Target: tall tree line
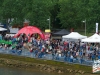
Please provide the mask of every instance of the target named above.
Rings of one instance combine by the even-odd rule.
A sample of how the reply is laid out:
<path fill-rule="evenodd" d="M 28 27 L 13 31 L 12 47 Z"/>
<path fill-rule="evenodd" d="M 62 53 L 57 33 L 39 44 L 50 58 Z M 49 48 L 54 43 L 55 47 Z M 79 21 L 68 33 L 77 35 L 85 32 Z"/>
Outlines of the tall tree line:
<path fill-rule="evenodd" d="M 95 29 L 95 23 L 100 23 L 100 0 L 94 0 L 96 1 L 92 0 L 1 0 L 0 5 L 0 20 L 3 24 L 4 23 L 8 24 L 8 18 L 10 21 L 9 24 L 12 25 L 23 25 L 24 20 L 26 19 L 30 21 L 30 25 L 34 25 L 40 27 L 42 29 L 47 29 L 49 27 L 49 23 L 47 19 L 50 17 L 51 29 L 56 28 L 63 28 L 68 29 L 72 28 L 79 29 L 84 29 L 84 23 L 82 21 L 86 20 L 87 28 L 88 31 L 91 31 Z M 13 21 L 11 21 L 12 17 L 13 19 Z"/>

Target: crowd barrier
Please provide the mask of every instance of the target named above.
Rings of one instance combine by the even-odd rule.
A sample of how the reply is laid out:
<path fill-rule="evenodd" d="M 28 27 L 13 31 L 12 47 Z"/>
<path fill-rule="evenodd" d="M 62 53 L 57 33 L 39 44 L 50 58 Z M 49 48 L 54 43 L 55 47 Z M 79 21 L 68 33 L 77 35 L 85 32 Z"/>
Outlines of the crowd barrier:
<path fill-rule="evenodd" d="M 7 41 L 3 40 L 0 40 L 0 44 L 12 44 L 12 41 L 11 40 Z"/>
<path fill-rule="evenodd" d="M 79 64 L 88 66 L 92 66 L 93 61 L 91 60 L 84 59 L 76 58 L 78 59 L 73 58 L 73 59 L 63 56 L 55 55 L 50 54 L 52 53 L 41 53 L 43 52 L 38 53 L 38 56 L 36 51 L 30 52 L 30 51 L 26 49 L 18 50 L 12 49 L 8 48 L 10 49 L 0 48 L 0 53 L 6 54 L 10 54 L 15 55 L 28 57 L 40 59 L 51 60 L 61 62 L 65 62 L 73 64 Z"/>

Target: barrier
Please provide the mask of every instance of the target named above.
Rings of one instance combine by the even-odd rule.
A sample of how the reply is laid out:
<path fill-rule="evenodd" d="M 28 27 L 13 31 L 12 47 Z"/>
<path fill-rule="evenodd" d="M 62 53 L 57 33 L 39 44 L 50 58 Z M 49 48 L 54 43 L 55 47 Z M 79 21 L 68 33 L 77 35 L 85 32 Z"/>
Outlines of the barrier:
<path fill-rule="evenodd" d="M 7 54 L 17 55 L 22 56 L 28 57 L 35 58 L 43 59 L 56 61 L 61 62 L 65 62 L 73 64 L 79 64 L 88 66 L 92 66 L 93 61 L 92 60 L 82 59 L 76 58 L 78 59 L 75 58 L 71 59 L 67 57 L 63 56 L 59 57 L 60 56 L 52 56 L 52 53 L 47 54 L 45 53 L 39 53 L 38 55 L 36 51 L 31 52 L 28 50 L 23 50 L 25 49 L 21 50 L 16 50 L 14 49 L 10 50 L 12 49 L 8 49 L 6 50 L 1 48 L 0 51 L 0 53 Z"/>
<path fill-rule="evenodd" d="M 12 41 L 10 41 L 0 40 L 0 44 L 12 44 Z"/>

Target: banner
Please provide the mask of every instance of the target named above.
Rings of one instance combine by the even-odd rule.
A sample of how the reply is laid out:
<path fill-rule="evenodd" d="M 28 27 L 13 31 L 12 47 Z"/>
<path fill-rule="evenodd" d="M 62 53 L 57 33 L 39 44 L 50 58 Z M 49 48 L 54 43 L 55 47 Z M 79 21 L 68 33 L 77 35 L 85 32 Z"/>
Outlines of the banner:
<path fill-rule="evenodd" d="M 49 29 L 45 29 L 45 40 L 50 40 L 51 32 L 51 30 Z"/>
<path fill-rule="evenodd" d="M 45 33 L 45 40 L 50 40 L 51 33 L 50 35 L 50 33 Z"/>
<path fill-rule="evenodd" d="M 98 23 L 96 23 L 96 33 L 98 33 Z"/>
<path fill-rule="evenodd" d="M 100 70 L 100 60 L 94 60 L 92 67 L 92 69 L 93 73 L 99 72 Z"/>

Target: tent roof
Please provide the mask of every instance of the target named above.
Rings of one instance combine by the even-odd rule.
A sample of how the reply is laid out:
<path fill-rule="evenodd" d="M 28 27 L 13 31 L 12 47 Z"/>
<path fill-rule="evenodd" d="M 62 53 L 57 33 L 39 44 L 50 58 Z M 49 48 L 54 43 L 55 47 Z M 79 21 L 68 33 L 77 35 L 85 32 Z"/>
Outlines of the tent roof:
<path fill-rule="evenodd" d="M 83 35 L 82 35 L 77 32 L 71 32 L 70 34 L 63 36 L 62 37 L 62 38 L 66 38 L 77 39 L 82 39 L 88 37 Z"/>
<path fill-rule="evenodd" d="M 10 27 L 10 29 L 9 27 L 10 33 L 16 33 L 20 30 L 18 28 L 14 28 Z"/>
<path fill-rule="evenodd" d="M 99 35 L 95 33 L 95 34 L 87 38 L 80 40 L 83 42 L 92 42 L 90 43 L 100 42 L 100 36 Z"/>
<path fill-rule="evenodd" d="M 19 35 L 24 33 L 25 34 L 28 36 L 29 35 L 31 35 L 37 33 L 41 36 L 42 39 L 45 39 L 44 35 L 40 29 L 34 26 L 25 26 L 27 27 L 23 27 L 23 28 L 19 30 L 17 34 L 15 34 L 15 37 L 19 36 Z"/>
<path fill-rule="evenodd" d="M 6 31 L 8 29 L 0 27 L 0 31 Z"/>
<path fill-rule="evenodd" d="M 64 29 L 63 29 L 59 31 L 52 34 L 59 35 L 66 35 L 70 33 L 70 32 Z"/>

